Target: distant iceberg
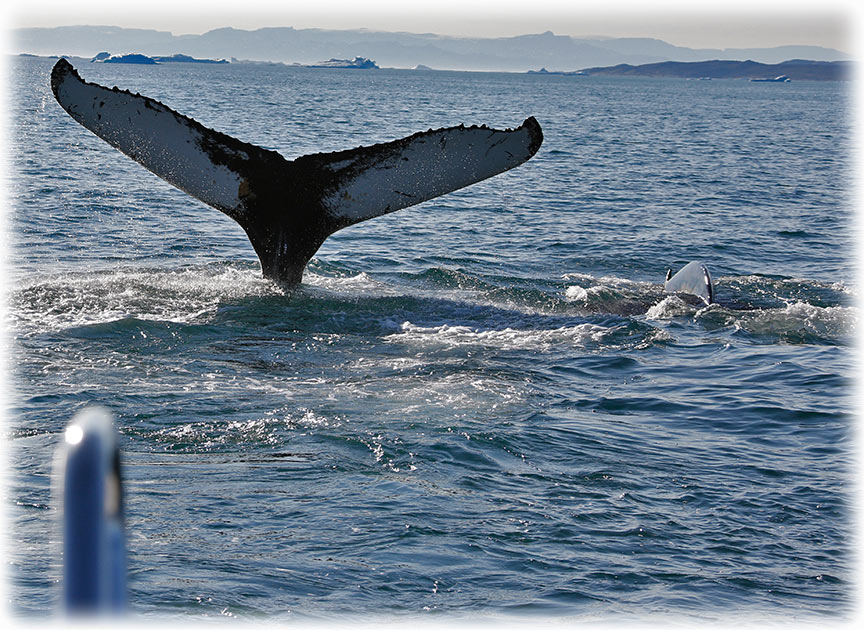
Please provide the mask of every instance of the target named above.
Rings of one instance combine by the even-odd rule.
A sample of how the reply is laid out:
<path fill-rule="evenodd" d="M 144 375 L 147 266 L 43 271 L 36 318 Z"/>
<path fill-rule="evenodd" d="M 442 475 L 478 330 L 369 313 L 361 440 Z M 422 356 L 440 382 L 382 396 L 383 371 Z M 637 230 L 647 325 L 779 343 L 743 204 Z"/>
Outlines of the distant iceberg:
<path fill-rule="evenodd" d="M 126 55 L 113 55 L 99 59 L 97 60 L 95 56 L 91 61 L 103 63 L 120 63 L 146 65 L 156 65 L 159 63 L 152 58 L 141 54 L 128 54 Z M 102 53 L 96 56 L 99 57 Z"/>
<path fill-rule="evenodd" d="M 790 78 L 786 75 L 780 75 L 773 78 L 751 78 L 750 81 L 753 82 L 776 82 L 783 83 L 790 82 Z"/>
<path fill-rule="evenodd" d="M 357 69 L 379 69 L 378 65 L 370 59 L 357 56 L 353 60 L 339 59 L 333 58 L 327 61 L 320 62 L 306 66 L 310 68 L 334 68 Z"/>
<path fill-rule="evenodd" d="M 178 53 L 171 56 L 156 56 L 152 58 L 159 63 L 190 63 L 213 64 L 227 64 L 230 62 L 225 59 L 201 59 Z"/>
<path fill-rule="evenodd" d="M 546 67 L 542 67 L 538 70 L 528 70 L 527 73 L 530 74 L 556 75 L 567 76 L 587 76 L 587 72 L 581 70 L 571 71 L 550 71 L 545 68 Z"/>
<path fill-rule="evenodd" d="M 228 64 L 228 60 L 200 59 L 179 53 L 169 56 L 155 56 L 151 57 L 140 54 L 112 55 L 107 52 L 100 52 L 89 61 L 96 63 L 124 63 L 153 65 L 165 63 L 190 63 L 213 64 Z"/>

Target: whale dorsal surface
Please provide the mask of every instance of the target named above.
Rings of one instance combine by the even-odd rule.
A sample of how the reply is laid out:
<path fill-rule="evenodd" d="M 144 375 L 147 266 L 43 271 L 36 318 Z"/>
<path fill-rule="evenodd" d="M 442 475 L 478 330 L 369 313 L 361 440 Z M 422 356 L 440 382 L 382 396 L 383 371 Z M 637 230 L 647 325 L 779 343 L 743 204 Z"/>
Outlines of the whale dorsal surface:
<path fill-rule="evenodd" d="M 152 99 L 126 91 L 85 82 L 69 62 L 61 58 L 53 68 L 50 85 L 59 104 L 83 126 L 166 181 L 228 215 L 243 227 L 261 261 L 263 275 L 284 284 L 299 284 L 306 264 L 329 235 L 344 227 L 423 202 L 490 177 L 522 164 L 535 154 L 543 141 L 542 129 L 532 116 L 515 129 L 497 130 L 482 126 L 461 126 L 421 132 L 399 140 L 332 153 L 309 154 L 289 161 L 279 154 L 210 129 Z"/>
<path fill-rule="evenodd" d="M 674 275 L 668 272 L 664 287 L 667 293 L 686 293 L 700 297 L 707 304 L 714 303 L 714 284 L 706 265 L 694 260 L 686 265 Z"/>

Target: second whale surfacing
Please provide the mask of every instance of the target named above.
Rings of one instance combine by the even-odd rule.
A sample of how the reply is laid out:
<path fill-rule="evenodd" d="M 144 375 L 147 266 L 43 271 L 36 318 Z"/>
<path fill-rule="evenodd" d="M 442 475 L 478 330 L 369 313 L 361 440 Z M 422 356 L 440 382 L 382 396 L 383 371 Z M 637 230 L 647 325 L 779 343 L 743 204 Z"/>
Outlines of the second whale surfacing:
<path fill-rule="evenodd" d="M 497 130 L 482 126 L 460 126 L 420 132 L 395 141 L 331 153 L 309 154 L 290 161 L 279 154 L 208 128 L 153 99 L 126 91 L 85 82 L 69 62 L 60 58 L 51 72 L 51 89 L 58 102 L 77 122 L 169 183 L 231 217 L 244 229 L 258 255 L 264 276 L 288 287 L 301 282 L 305 266 L 328 236 L 342 228 L 432 199 L 514 168 L 531 158 L 539 149 L 544 139 L 539 123 L 531 116 L 515 129 Z"/>

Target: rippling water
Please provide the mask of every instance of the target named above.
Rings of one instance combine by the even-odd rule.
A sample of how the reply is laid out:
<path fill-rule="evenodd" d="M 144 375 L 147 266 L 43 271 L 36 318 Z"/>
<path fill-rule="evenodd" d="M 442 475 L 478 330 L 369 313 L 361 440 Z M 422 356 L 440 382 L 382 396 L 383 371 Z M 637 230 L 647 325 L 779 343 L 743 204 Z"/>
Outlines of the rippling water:
<path fill-rule="evenodd" d="M 537 157 L 514 171 L 433 201 L 347 229 L 329 238 L 308 268 L 303 286 L 289 294 L 261 278 L 255 254 L 238 225 L 166 184 L 82 129 L 57 106 L 48 89 L 49 60 L 19 59 L 15 67 L 10 310 L 14 357 L 6 435 L 12 444 L 11 598 L 19 614 L 47 614 L 56 608 L 59 596 L 50 464 L 61 430 L 75 411 L 94 401 L 108 406 L 118 415 L 127 485 L 131 607 L 137 614 L 292 618 L 385 615 L 528 615 L 593 619 L 657 617 L 835 619 L 851 612 L 852 334 L 859 318 L 852 268 L 849 96 L 845 84 L 654 80 L 405 71 L 347 72 L 265 67 L 149 67 L 79 64 L 84 79 L 148 94 L 205 124 L 291 157 L 392 139 L 431 127 L 480 123 L 508 127 L 534 114 L 547 138 Z M 715 278 L 719 303 L 706 307 L 662 292 L 664 272 L 695 259 L 706 261 Z"/>

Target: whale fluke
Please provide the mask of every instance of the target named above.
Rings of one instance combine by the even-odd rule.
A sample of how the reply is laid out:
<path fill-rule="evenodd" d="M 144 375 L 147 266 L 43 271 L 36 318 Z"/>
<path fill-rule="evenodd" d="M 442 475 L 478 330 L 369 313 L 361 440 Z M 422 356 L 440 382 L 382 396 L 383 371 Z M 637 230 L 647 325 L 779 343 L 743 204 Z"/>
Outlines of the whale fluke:
<path fill-rule="evenodd" d="M 687 264 L 673 276 L 671 270 L 667 270 L 664 288 L 667 293 L 685 293 L 697 296 L 707 304 L 713 303 L 715 295 L 713 280 L 706 266 L 700 262 L 694 261 Z"/>
<path fill-rule="evenodd" d="M 400 140 L 337 152 L 312 154 L 289 161 L 275 151 L 265 149 L 210 129 L 148 97 L 84 81 L 69 62 L 61 58 L 51 73 L 51 88 L 59 104 L 83 126 L 166 181 L 231 217 L 243 227 L 260 259 L 264 276 L 285 284 L 299 284 L 306 264 L 329 235 L 344 227 L 426 201 L 521 165 L 537 152 L 544 138 L 539 123 L 531 116 L 515 129 L 497 130 L 485 126 L 453 127 L 417 133 Z"/>

